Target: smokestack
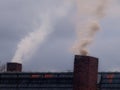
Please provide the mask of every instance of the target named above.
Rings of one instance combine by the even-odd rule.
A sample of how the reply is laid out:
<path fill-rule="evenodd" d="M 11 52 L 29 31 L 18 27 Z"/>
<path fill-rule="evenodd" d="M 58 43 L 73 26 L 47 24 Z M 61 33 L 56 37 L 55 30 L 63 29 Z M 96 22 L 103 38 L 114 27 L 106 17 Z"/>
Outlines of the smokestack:
<path fill-rule="evenodd" d="M 7 65 L 7 72 L 21 72 L 22 70 L 22 64 L 14 62 L 8 62 Z"/>
<path fill-rule="evenodd" d="M 73 90 L 97 90 L 97 81 L 98 67 L 98 58 L 93 57 L 89 56 L 85 56 L 75 55 L 74 66 L 74 83 Z"/>

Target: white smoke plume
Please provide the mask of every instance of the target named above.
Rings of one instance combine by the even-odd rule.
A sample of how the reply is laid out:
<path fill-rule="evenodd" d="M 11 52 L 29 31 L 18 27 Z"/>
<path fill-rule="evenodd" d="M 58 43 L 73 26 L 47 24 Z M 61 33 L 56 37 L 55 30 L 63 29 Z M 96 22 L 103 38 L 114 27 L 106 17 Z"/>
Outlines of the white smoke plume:
<path fill-rule="evenodd" d="M 31 58 L 31 56 L 37 48 L 39 44 L 43 43 L 43 42 L 48 34 L 51 33 L 49 32 L 51 31 L 47 32 L 48 29 L 51 29 L 51 24 L 49 18 L 50 17 L 43 17 L 42 23 L 39 29 L 29 33 L 27 36 L 20 41 L 17 47 L 17 49 L 14 56 L 12 60 L 14 62 L 20 62 L 21 63 L 23 59 L 28 59 L 30 56 Z"/>
<path fill-rule="evenodd" d="M 21 40 L 18 44 L 17 47 L 17 49 L 13 58 L 12 57 L 12 62 L 17 62 L 21 63 L 26 60 L 27 60 L 33 55 L 36 50 L 40 45 L 41 44 L 45 41 L 46 37 L 55 29 L 53 28 L 56 22 L 56 20 L 58 20 L 64 16 L 66 16 L 72 4 L 72 1 L 68 0 L 61 0 L 62 3 L 58 6 L 52 7 L 53 8 L 49 7 L 49 9 L 42 13 L 42 17 L 39 18 L 43 20 L 41 22 L 40 28 L 37 28 L 39 29 L 32 31 L 34 32 L 31 32 L 23 38 Z"/>
<path fill-rule="evenodd" d="M 96 33 L 100 28 L 99 21 L 105 16 L 105 12 L 108 1 L 106 0 L 76 0 L 77 10 L 77 19 L 76 24 L 77 38 L 78 38 L 73 48 L 73 52 L 74 50 L 75 54 L 88 55 L 88 47 L 91 43 L 93 40 Z"/>

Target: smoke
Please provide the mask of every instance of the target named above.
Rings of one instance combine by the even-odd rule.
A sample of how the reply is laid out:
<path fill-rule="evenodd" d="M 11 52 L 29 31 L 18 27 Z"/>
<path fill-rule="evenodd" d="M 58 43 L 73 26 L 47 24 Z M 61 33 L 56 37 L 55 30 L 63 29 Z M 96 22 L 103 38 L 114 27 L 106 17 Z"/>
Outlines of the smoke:
<path fill-rule="evenodd" d="M 31 58 L 31 56 L 36 50 L 39 44 L 43 43 L 43 42 L 48 34 L 50 33 L 50 31 L 48 32 L 45 30 L 51 29 L 52 24 L 51 26 L 49 15 L 48 17 L 46 16 L 44 17 L 43 18 L 42 23 L 39 29 L 29 33 L 29 34 L 18 43 L 17 49 L 14 56 L 12 60 L 14 62 L 22 62 L 23 59 L 28 59 L 30 56 Z"/>
<path fill-rule="evenodd" d="M 73 50 L 76 54 L 87 55 L 88 55 L 88 49 L 87 49 L 88 47 L 92 42 L 97 31 L 100 30 L 100 26 L 99 21 L 105 16 L 105 12 L 108 1 L 106 0 L 76 0 L 77 10 L 77 15 L 76 26 L 77 38 L 78 38 L 73 48 Z"/>
<path fill-rule="evenodd" d="M 40 19 L 41 19 L 41 23 L 40 27 L 36 30 L 35 30 L 32 32 L 31 32 L 23 38 L 21 40 L 18 44 L 17 46 L 17 50 L 16 50 L 15 54 L 12 59 L 12 62 L 17 62 L 21 63 L 26 60 L 27 60 L 34 54 L 36 50 L 46 39 L 49 34 L 53 32 L 52 31 L 55 29 L 53 28 L 55 24 L 57 21 L 58 20 L 63 17 L 67 15 L 67 13 L 69 10 L 72 4 L 73 3 L 69 0 L 67 0 L 63 1 L 65 0 L 61 1 L 63 0 L 59 1 L 62 2 L 58 5 L 55 5 L 55 7 L 51 6 L 49 6 L 47 10 L 44 10 L 46 11 L 39 14 L 41 14 Z"/>
<path fill-rule="evenodd" d="M 17 48 L 15 54 L 12 59 L 12 62 L 18 62 L 22 63 L 23 61 L 27 60 L 34 54 L 38 47 L 46 40 L 47 36 L 53 32 L 55 23 L 61 18 L 67 15 L 68 12 L 73 4 L 73 2 L 75 2 L 77 7 L 77 13 L 76 24 L 76 28 L 77 38 L 78 38 L 74 46 L 74 52 L 77 54 L 86 55 L 88 54 L 88 50 L 87 48 L 91 43 L 92 42 L 94 37 L 96 33 L 100 28 L 99 21 L 105 16 L 105 12 L 107 1 L 108 0 L 59 0 L 61 1 L 52 0 L 55 2 L 54 5 L 49 6 L 46 10 L 42 10 L 45 11 L 39 14 L 41 15 L 40 17 L 41 23 L 39 28 L 34 30 L 33 31 L 33 32 L 28 33 L 25 37 L 21 39 L 17 46 Z M 51 2 L 50 0 L 49 4 Z M 56 3 L 57 1 L 57 5 Z M 61 3 L 58 3 L 59 2 Z"/>

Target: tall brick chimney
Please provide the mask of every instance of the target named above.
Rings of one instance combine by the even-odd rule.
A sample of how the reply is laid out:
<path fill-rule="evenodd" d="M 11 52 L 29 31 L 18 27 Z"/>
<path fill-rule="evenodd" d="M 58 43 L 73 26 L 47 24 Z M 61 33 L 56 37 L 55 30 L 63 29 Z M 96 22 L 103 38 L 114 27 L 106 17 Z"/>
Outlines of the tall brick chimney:
<path fill-rule="evenodd" d="M 97 90 L 97 82 L 98 68 L 98 58 L 93 57 L 89 56 L 87 56 L 75 55 L 74 66 L 74 79 L 73 90 Z"/>

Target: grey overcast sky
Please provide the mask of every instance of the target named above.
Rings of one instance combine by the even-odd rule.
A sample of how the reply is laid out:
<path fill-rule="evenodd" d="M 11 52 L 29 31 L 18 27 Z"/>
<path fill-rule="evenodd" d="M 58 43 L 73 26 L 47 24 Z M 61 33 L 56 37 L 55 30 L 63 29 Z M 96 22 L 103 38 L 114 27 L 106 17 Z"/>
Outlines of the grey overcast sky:
<path fill-rule="evenodd" d="M 64 71 L 73 70 L 73 63 L 74 55 L 70 50 L 74 43 L 76 38 L 76 35 L 74 21 L 75 21 L 73 17 L 75 16 L 75 3 L 68 2 L 73 0 L 0 0 L 0 61 L 3 63 L 10 62 L 16 52 L 17 46 L 21 39 L 22 39 L 31 32 L 37 30 L 40 26 L 42 22 L 40 16 L 44 16 L 45 12 L 45 11 L 49 10 L 51 13 L 51 19 L 55 19 L 50 22 L 55 24 L 53 25 L 52 23 L 52 31 L 38 47 L 34 54 L 27 60 L 23 60 L 23 67 L 24 71 Z M 120 71 L 120 4 L 119 0 L 113 0 L 112 4 L 108 5 L 109 9 L 108 7 L 106 11 L 106 16 L 100 21 L 101 29 L 97 34 L 95 37 L 94 42 L 89 46 L 90 56 L 94 56 L 99 58 L 99 71 Z M 68 3 L 64 5 L 63 1 L 67 1 Z M 53 15 L 56 14 L 56 11 L 58 15 Z M 60 9 L 56 7 L 61 7 Z"/>

